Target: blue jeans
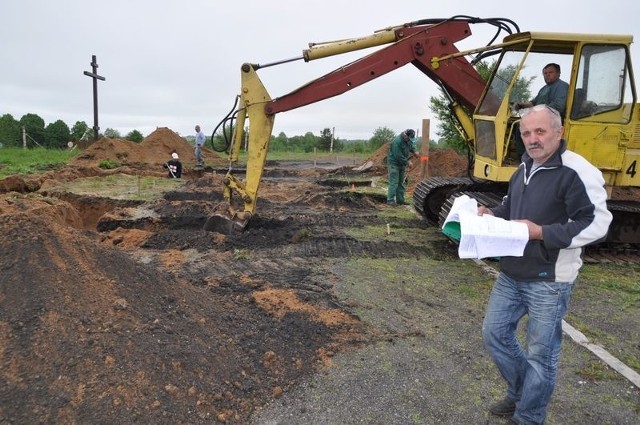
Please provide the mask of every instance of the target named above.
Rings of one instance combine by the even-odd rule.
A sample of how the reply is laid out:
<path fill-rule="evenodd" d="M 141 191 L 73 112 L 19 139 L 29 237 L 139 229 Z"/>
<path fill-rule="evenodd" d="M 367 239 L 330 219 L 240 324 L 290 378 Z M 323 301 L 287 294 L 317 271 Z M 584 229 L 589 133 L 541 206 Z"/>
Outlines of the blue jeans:
<path fill-rule="evenodd" d="M 482 331 L 485 345 L 507 385 L 507 397 L 516 402 L 515 419 L 526 424 L 542 424 L 547 414 L 547 407 L 554 389 L 562 339 L 562 320 L 567 310 L 573 287 L 573 282 L 520 282 L 500 273 L 494 285 L 488 304 Z M 516 337 L 518 321 L 528 314 L 526 334 L 526 350 Z"/>
<path fill-rule="evenodd" d="M 405 193 L 404 179 L 405 175 L 405 167 L 396 165 L 388 164 L 388 187 L 387 202 L 397 202 L 398 204 L 402 204 L 406 201 L 404 197 Z"/>

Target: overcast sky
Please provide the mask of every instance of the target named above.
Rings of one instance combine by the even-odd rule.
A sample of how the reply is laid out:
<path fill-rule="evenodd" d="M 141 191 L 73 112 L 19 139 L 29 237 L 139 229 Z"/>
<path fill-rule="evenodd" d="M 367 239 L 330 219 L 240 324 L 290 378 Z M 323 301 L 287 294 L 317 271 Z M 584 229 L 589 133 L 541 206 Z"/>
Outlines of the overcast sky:
<path fill-rule="evenodd" d="M 134 128 L 147 135 L 158 127 L 167 127 L 184 136 L 193 135 L 195 123 L 208 135 L 232 107 L 240 86 L 240 66 L 245 62 L 265 64 L 300 56 L 309 43 L 365 36 L 386 27 L 427 18 L 447 18 L 458 14 L 484 18 L 505 17 L 516 22 L 522 31 L 574 32 L 631 34 L 637 37 L 632 49 L 634 72 L 640 73 L 639 33 L 640 3 L 636 0 L 531 1 L 497 0 L 488 1 L 468 0 L 431 1 L 427 0 L 270 0 L 219 1 L 215 0 L 116 0 L 102 1 L 80 0 L 0 0 L 0 115 L 8 113 L 18 120 L 26 113 L 37 113 L 48 124 L 60 118 L 71 127 L 78 120 L 93 126 L 92 80 L 82 73 L 90 70 L 91 55 L 97 55 L 98 71 L 107 81 L 98 81 L 99 123 L 101 129 L 114 128 L 124 136 Z M 423 118 L 432 119 L 428 97 L 438 95 L 437 85 L 409 65 L 337 97 L 276 115 L 274 134 L 301 135 L 309 131 L 318 135 L 323 128 L 335 128 L 335 136 L 342 139 L 369 139 L 377 127 L 388 127 L 398 133 L 407 127 L 420 128 Z M 272 98 L 284 95 L 304 84 L 364 55 L 369 51 L 307 62 L 300 61 L 263 69 L 258 72 Z M 474 34 L 463 47 L 467 48 L 484 45 L 489 40 L 479 25 L 473 25 Z M 536 91 L 543 80 L 539 77 L 531 88 Z M 435 139 L 435 123 L 430 136 Z"/>

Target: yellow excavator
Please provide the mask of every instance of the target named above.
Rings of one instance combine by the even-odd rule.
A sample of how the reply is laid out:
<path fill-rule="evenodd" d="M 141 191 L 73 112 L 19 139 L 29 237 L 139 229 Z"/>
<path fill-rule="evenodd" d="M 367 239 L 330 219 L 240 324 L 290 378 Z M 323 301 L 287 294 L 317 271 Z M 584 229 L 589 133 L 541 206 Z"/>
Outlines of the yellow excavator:
<path fill-rule="evenodd" d="M 470 193 L 483 204 L 494 206 L 506 192 L 508 180 L 519 164 L 516 139 L 519 117 L 513 108 L 513 104 L 529 100 L 519 98 L 519 82 L 539 73 L 548 62 L 561 65 L 563 79 L 569 84 L 566 109 L 563 119 L 568 148 L 582 155 L 603 172 L 609 195 L 608 206 L 614 216 L 608 241 L 636 245 L 640 243 L 640 200 L 635 190 L 640 187 L 640 113 L 630 56 L 631 35 L 578 34 L 569 33 L 521 32 L 516 23 L 506 18 L 485 19 L 466 16 L 455 16 L 447 19 L 425 19 L 383 29 L 368 36 L 318 44 L 310 44 L 300 57 L 264 65 L 246 63 L 241 66 L 241 91 L 234 108 L 221 123 L 236 122 L 233 137 L 223 148 L 229 152 L 230 163 L 237 162 L 248 119 L 248 154 L 245 179 L 240 181 L 230 170 L 224 181 L 225 206 L 210 217 L 203 228 L 224 233 L 244 230 L 255 212 L 259 188 L 276 114 L 339 95 L 406 65 L 411 64 L 439 86 L 450 102 L 450 108 L 468 145 L 470 157 L 467 178 L 433 177 L 418 182 L 413 197 L 415 209 L 430 223 L 441 224 L 454 197 L 462 193 Z M 257 74 L 258 69 L 297 60 L 309 61 L 378 46 L 384 46 L 361 58 L 345 65 L 283 96 L 271 98 Z M 472 35 L 471 24 L 489 25 L 494 33 L 487 44 L 461 51 L 456 45 Z M 488 81 L 481 76 L 474 65 L 488 57 L 496 62 Z"/>

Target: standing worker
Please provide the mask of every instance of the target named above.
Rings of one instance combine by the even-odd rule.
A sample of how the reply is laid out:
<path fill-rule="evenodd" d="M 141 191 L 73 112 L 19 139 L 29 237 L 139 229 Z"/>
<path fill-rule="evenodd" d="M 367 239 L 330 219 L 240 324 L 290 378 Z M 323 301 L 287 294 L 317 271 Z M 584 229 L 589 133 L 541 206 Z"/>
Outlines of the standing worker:
<path fill-rule="evenodd" d="M 606 206 L 607 195 L 602 173 L 581 156 L 567 149 L 559 112 L 544 104 L 521 111 L 520 129 L 526 150 L 522 157 L 522 163 L 510 179 L 508 192 L 501 205 L 490 209 L 480 206 L 477 215 L 489 214 L 501 218 L 525 223 L 528 228 L 529 238 L 522 257 L 505 256 L 500 259 L 500 273 L 495 282 L 488 303 L 482 329 L 484 343 L 506 384 L 506 397 L 488 408 L 493 415 L 511 418 L 511 423 L 531 425 L 544 423 L 554 387 L 561 348 L 562 323 L 582 261 L 581 256 L 583 247 L 606 237 L 612 217 Z M 516 334 L 519 321 L 528 314 L 525 345 L 520 343 Z"/>
<path fill-rule="evenodd" d="M 206 140 L 205 136 L 201 129 L 199 125 L 196 125 L 195 128 L 196 133 L 195 144 L 195 149 L 196 165 L 200 166 L 204 166 L 204 162 L 202 156 L 202 148 Z"/>
<path fill-rule="evenodd" d="M 405 172 L 407 165 L 412 165 L 409 159 L 411 155 L 419 157 L 414 145 L 415 139 L 415 131 L 412 129 L 407 129 L 392 140 L 387 157 L 388 177 L 388 185 L 387 204 L 394 205 L 401 205 L 405 204 L 404 194 L 405 196 Z"/>

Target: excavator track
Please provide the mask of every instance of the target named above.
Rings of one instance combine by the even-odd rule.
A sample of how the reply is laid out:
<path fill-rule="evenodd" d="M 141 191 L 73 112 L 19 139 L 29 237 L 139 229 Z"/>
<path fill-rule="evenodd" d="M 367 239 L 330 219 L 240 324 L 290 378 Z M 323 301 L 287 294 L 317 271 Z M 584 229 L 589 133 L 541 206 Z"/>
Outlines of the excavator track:
<path fill-rule="evenodd" d="M 507 189 L 506 183 L 476 182 L 468 178 L 458 178 L 435 177 L 422 180 L 416 187 L 413 195 L 414 207 L 425 219 L 431 225 L 441 227 L 450 211 L 454 201 L 459 196 L 465 194 L 490 208 L 499 205 Z M 607 206 L 614 216 L 606 242 L 585 247 L 583 258 L 585 263 L 596 264 L 612 263 L 617 264 L 635 264 L 640 263 L 640 244 L 636 243 L 640 238 L 640 203 L 632 201 L 608 201 Z"/>
<path fill-rule="evenodd" d="M 613 220 L 609 230 L 607 240 L 603 243 L 586 247 L 584 255 L 584 261 L 588 263 L 606 263 L 623 264 L 640 263 L 640 245 L 636 242 L 640 240 L 640 202 L 632 201 L 608 201 L 607 206 L 609 210 L 613 215 Z"/>
<path fill-rule="evenodd" d="M 607 206 L 609 210 L 613 215 L 613 221 L 609 229 L 607 241 L 620 244 L 632 244 L 640 240 L 640 202 L 634 201 L 608 201 Z"/>
<path fill-rule="evenodd" d="M 473 196 L 488 196 L 491 194 L 498 195 L 500 200 L 506 193 L 507 187 L 507 183 L 485 182 L 477 182 L 465 177 L 434 177 L 423 180 L 417 184 L 413 195 L 414 207 L 431 225 L 441 225 L 451 207 L 452 201 L 452 195 L 462 192 L 473 192 L 479 194 Z M 451 198 L 448 207 L 446 207 L 447 202 Z"/>

